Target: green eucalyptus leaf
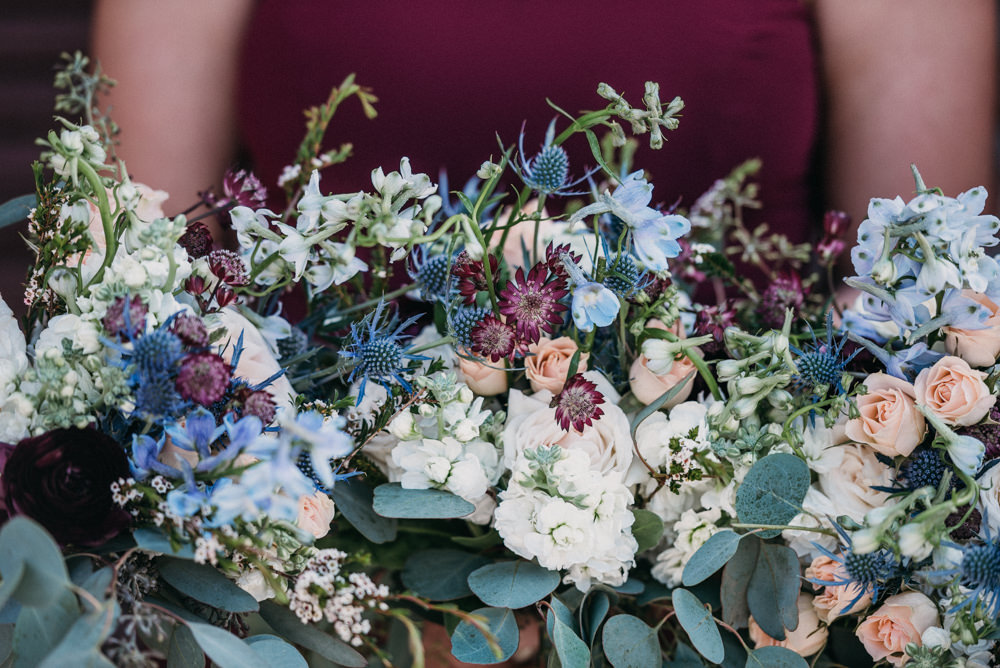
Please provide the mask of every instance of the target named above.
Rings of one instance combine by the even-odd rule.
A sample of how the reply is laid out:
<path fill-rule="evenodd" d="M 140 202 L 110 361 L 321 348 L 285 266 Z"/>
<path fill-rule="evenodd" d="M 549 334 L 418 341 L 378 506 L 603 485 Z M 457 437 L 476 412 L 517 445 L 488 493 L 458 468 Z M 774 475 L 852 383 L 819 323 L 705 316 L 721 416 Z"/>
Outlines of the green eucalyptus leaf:
<path fill-rule="evenodd" d="M 6 593 L 24 606 L 47 607 L 59 598 L 69 585 L 68 572 L 59 547 L 48 533 L 37 523 L 23 516 L 16 516 L 7 522 L 0 531 L 0 575 L 6 579 L 8 572 L 17 583 L 15 590 Z M 20 577 L 16 576 L 20 569 Z"/>
<path fill-rule="evenodd" d="M 743 628 L 748 625 L 749 611 L 747 600 L 747 589 L 751 578 L 756 568 L 761 542 L 756 536 L 747 535 L 739 544 L 736 552 L 723 569 L 722 581 L 720 589 L 720 595 L 722 607 L 723 621 L 736 628 Z"/>
<path fill-rule="evenodd" d="M 443 519 L 463 517 L 473 513 L 476 506 L 460 497 L 442 490 L 430 489 L 405 489 L 398 483 L 385 483 L 374 490 L 373 509 L 381 517 L 411 519 Z"/>
<path fill-rule="evenodd" d="M 799 565 L 796 553 L 787 546 L 761 542 L 756 566 L 747 586 L 747 602 L 750 614 L 765 633 L 777 640 L 785 640 L 785 630 L 796 630 L 798 623 L 798 612 L 797 601 L 800 588 Z"/>
<path fill-rule="evenodd" d="M 273 635 L 264 634 L 248 637 L 245 642 L 270 666 L 281 666 L 281 668 L 308 668 L 308 662 L 296 648 L 283 639 Z"/>
<path fill-rule="evenodd" d="M 549 600 L 550 610 L 560 621 L 576 633 L 577 627 L 575 618 L 571 610 L 556 596 L 552 596 Z M 547 631 L 551 637 L 554 631 L 553 626 L 553 620 L 547 616 Z"/>
<path fill-rule="evenodd" d="M 192 666 L 203 666 L 205 661 L 204 655 L 193 635 L 187 626 L 181 623 L 176 623 L 170 638 L 167 654 L 167 668 L 188 668 Z"/>
<path fill-rule="evenodd" d="M 646 589 L 646 583 L 636 579 L 632 578 L 627 580 L 621 585 L 613 587 L 611 588 L 616 592 L 628 596 L 640 596 Z"/>
<path fill-rule="evenodd" d="M 373 508 L 373 490 L 362 481 L 351 479 L 337 481 L 332 490 L 332 497 L 338 510 L 348 522 L 366 538 L 375 544 L 383 544 L 395 540 L 397 533 L 397 520 L 389 519 L 376 514 Z"/>
<path fill-rule="evenodd" d="M 478 598 L 488 605 L 495 607 L 517 609 L 535 603 L 554 591 L 560 582 L 560 576 L 558 572 L 548 570 L 532 562 L 517 560 L 486 565 L 472 572 L 468 577 L 468 585 Z"/>
<path fill-rule="evenodd" d="M 679 642 L 677 645 L 673 660 L 665 664 L 664 668 L 704 668 L 704 662 L 698 653 L 685 643 Z"/>
<path fill-rule="evenodd" d="M 636 598 L 636 604 L 640 606 L 644 606 L 654 601 L 661 600 L 665 600 L 670 598 L 670 590 L 660 583 L 653 581 L 645 584 L 644 591 Z"/>
<path fill-rule="evenodd" d="M 705 580 L 724 566 L 736 553 L 742 536 L 730 530 L 722 530 L 712 535 L 690 558 L 683 569 L 682 582 L 684 586 L 693 586 Z"/>
<path fill-rule="evenodd" d="M 746 475 L 736 493 L 735 508 L 741 524 L 784 525 L 801 512 L 801 505 L 810 484 L 809 466 L 799 457 L 786 453 L 775 453 L 758 460 Z M 761 538 L 771 538 L 781 533 L 776 528 L 757 532 Z"/>
<path fill-rule="evenodd" d="M 27 194 L 7 201 L 0 205 L 0 228 L 19 223 L 26 219 L 31 209 L 37 206 L 37 198 L 35 194 Z"/>
<path fill-rule="evenodd" d="M 484 635 L 474 626 L 463 620 L 451 635 L 452 646 L 451 653 L 458 660 L 468 663 L 490 664 L 501 663 L 511 657 L 518 647 L 519 639 L 519 631 L 512 609 L 488 607 L 475 610 L 471 613 L 484 617 L 489 631 L 499 645 L 500 656 L 496 655 Z"/>
<path fill-rule="evenodd" d="M 489 563 L 488 558 L 457 550 L 431 549 L 417 552 L 408 558 L 401 574 L 403 584 L 419 595 L 433 601 L 444 601 L 458 599 L 472 594 L 468 581 L 469 575 L 477 569 Z"/>
<path fill-rule="evenodd" d="M 725 656 L 725 652 L 720 632 L 711 613 L 694 594 L 684 589 L 677 588 L 673 591 L 672 600 L 678 620 L 690 638 L 694 647 L 700 654 L 713 663 L 721 663 Z"/>
<path fill-rule="evenodd" d="M 328 660 L 349 668 L 365 668 L 369 662 L 352 647 L 337 638 L 323 632 L 311 625 L 302 624 L 298 617 L 287 608 L 270 601 L 265 601 L 260 604 L 260 615 L 280 637 L 317 653 Z"/>
<path fill-rule="evenodd" d="M 57 646 L 81 614 L 76 598 L 68 589 L 63 589 L 48 606 L 23 607 L 16 621 L 13 644 L 13 668 L 36 667 L 51 649 Z"/>
<path fill-rule="evenodd" d="M 450 538 L 451 541 L 464 547 L 476 550 L 484 550 L 499 545 L 503 543 L 502 539 L 494 528 L 479 536 L 454 536 Z"/>
<path fill-rule="evenodd" d="M 165 581 L 183 594 L 208 605 L 228 612 L 241 613 L 258 611 L 259 605 L 255 598 L 212 566 L 175 558 L 163 557 L 156 562 L 160 574 Z"/>
<path fill-rule="evenodd" d="M 62 668 L 66 666 L 109 666 L 113 664 L 101 655 L 100 648 L 114 628 L 115 602 L 109 600 L 100 608 L 78 618 L 73 624 L 59 643 L 46 655 L 38 668 Z"/>
<path fill-rule="evenodd" d="M 664 527 L 662 520 L 656 513 L 643 509 L 633 509 L 634 522 L 631 528 L 632 533 L 638 544 L 636 552 L 639 553 L 656 546 L 660 541 L 663 535 Z"/>
<path fill-rule="evenodd" d="M 605 592 L 598 590 L 587 598 L 586 616 L 586 632 L 590 644 L 592 645 L 595 639 L 601 624 L 604 620 L 611 606 L 611 602 L 609 597 Z"/>
<path fill-rule="evenodd" d="M 578 636 L 574 632 L 568 625 L 564 623 L 554 611 L 550 610 L 547 617 L 547 623 L 551 624 L 552 628 L 550 635 L 562 668 L 589 668 L 591 659 L 588 645 Z"/>
<path fill-rule="evenodd" d="M 209 624 L 199 623 L 188 623 L 189 628 L 197 643 L 208 657 L 221 668 L 269 668 L 269 664 L 247 644 L 238 637 L 223 629 Z"/>
<path fill-rule="evenodd" d="M 602 633 L 602 642 L 605 655 L 614 668 L 647 668 L 661 665 L 661 651 L 656 630 L 651 628 L 638 618 L 628 614 L 620 614 L 611 617 L 604 625 Z"/>
<path fill-rule="evenodd" d="M 14 628 L 13 624 L 4 624 L 0 626 L 0 665 L 5 665 L 8 658 L 13 650 L 13 644 Z"/>
<path fill-rule="evenodd" d="M 749 668 L 808 668 L 809 664 L 805 659 L 793 651 L 784 647 L 774 646 L 768 646 L 755 649 L 748 654 L 745 666 Z"/>
<path fill-rule="evenodd" d="M 138 547 L 144 551 L 161 554 L 184 559 L 194 559 L 194 549 L 192 545 L 187 543 L 174 546 L 167 536 L 158 529 L 147 527 L 134 530 L 133 537 Z"/>

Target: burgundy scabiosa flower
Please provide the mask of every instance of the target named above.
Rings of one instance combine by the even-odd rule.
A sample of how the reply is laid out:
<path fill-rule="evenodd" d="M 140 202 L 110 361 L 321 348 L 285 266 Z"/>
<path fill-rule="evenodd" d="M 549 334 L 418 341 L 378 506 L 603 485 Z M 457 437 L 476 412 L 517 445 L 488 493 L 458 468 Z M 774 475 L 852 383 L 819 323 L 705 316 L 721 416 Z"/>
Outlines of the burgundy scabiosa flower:
<path fill-rule="evenodd" d="M 561 279 L 549 279 L 549 272 L 544 264 L 538 263 L 525 275 L 522 268 L 518 268 L 514 278 L 499 295 L 498 309 L 512 323 L 519 338 L 530 344 L 538 342 L 540 338 L 540 330 L 551 333 L 555 325 L 561 324 L 563 318 L 560 314 L 569 308 L 558 301 L 568 294 L 565 281 Z"/>
<path fill-rule="evenodd" d="M 472 347 L 472 351 L 481 357 L 486 358 L 495 363 L 505 358 L 512 358 L 516 352 L 523 347 L 519 343 L 515 330 L 512 326 L 504 322 L 491 313 L 487 315 L 471 328 L 470 336 Z"/>
<path fill-rule="evenodd" d="M 722 349 L 724 345 L 724 337 L 726 328 L 736 325 L 736 313 L 727 300 L 723 305 L 705 307 L 697 311 L 694 328 L 694 335 L 698 336 L 711 335 L 714 339 L 701 347 L 706 354 L 712 354 Z"/>
<path fill-rule="evenodd" d="M 223 249 L 217 249 L 208 254 L 209 267 L 213 274 L 228 286 L 240 286 L 249 284 L 249 279 L 245 265 L 237 253 Z"/>
<path fill-rule="evenodd" d="M 202 348 L 208 345 L 209 341 L 209 335 L 206 327 L 200 318 L 190 313 L 182 313 L 174 318 L 170 327 L 170 331 L 178 337 L 187 346 L 195 348 Z"/>
<path fill-rule="evenodd" d="M 986 419 L 975 425 L 958 429 L 957 434 L 975 437 L 985 445 L 985 462 L 1000 457 L 1000 403 L 991 409 Z"/>
<path fill-rule="evenodd" d="M 137 296 L 126 296 L 116 298 L 108 308 L 102 322 L 105 329 L 111 336 L 123 336 L 134 338 L 140 332 L 144 330 L 146 316 L 148 312 L 148 308 L 141 298 Z"/>
<path fill-rule="evenodd" d="M 265 390 L 251 390 L 245 388 L 240 392 L 238 397 L 243 404 L 242 413 L 244 416 L 251 415 L 260 419 L 262 424 L 267 425 L 274 419 L 276 412 L 276 407 L 274 399 L 270 393 Z"/>
<path fill-rule="evenodd" d="M 267 189 L 255 174 L 246 170 L 230 170 L 225 173 L 223 180 L 223 192 L 229 203 L 235 206 L 245 206 L 255 210 L 264 206 L 267 200 Z"/>
<path fill-rule="evenodd" d="M 210 406 L 224 397 L 229 386 L 231 377 L 231 371 L 229 365 L 219 355 L 209 352 L 199 352 L 187 355 L 181 362 L 176 381 L 176 389 L 184 399 L 192 401 L 203 406 Z"/>
<path fill-rule="evenodd" d="M 474 305 L 478 292 L 488 289 L 484 266 L 482 261 L 472 259 L 466 251 L 462 251 L 456 258 L 451 268 L 451 273 L 457 280 L 457 288 L 466 305 Z M 496 280 L 499 269 L 499 262 L 494 256 L 490 255 L 489 260 L 492 278 Z"/>
<path fill-rule="evenodd" d="M 211 233 L 206 225 L 198 221 L 189 224 L 185 232 L 178 240 L 178 244 L 184 248 L 192 259 L 196 259 L 207 256 L 212 250 L 213 242 Z"/>
<path fill-rule="evenodd" d="M 778 275 L 765 290 L 762 296 L 759 311 L 763 322 L 766 326 L 777 329 L 782 327 L 784 322 L 786 309 L 798 310 L 805 301 L 805 291 L 798 274 L 787 272 Z"/>
<path fill-rule="evenodd" d="M 129 475 L 128 460 L 122 447 L 108 436 L 93 428 L 55 430 L 22 440 L 14 447 L 3 468 L 1 483 L 7 511 L 12 515 L 22 514 L 38 522 L 62 545 L 92 546 L 102 544 L 126 528 L 130 520 L 129 514 L 113 502 L 111 484 Z"/>
<path fill-rule="evenodd" d="M 600 406 L 604 401 L 604 396 L 598 391 L 595 383 L 586 379 L 582 374 L 577 373 L 567 381 L 560 393 L 553 398 L 551 406 L 555 408 L 555 417 L 557 422 L 564 431 L 569 431 L 571 426 L 576 432 L 582 432 L 583 428 L 590 425 L 604 414 Z"/>

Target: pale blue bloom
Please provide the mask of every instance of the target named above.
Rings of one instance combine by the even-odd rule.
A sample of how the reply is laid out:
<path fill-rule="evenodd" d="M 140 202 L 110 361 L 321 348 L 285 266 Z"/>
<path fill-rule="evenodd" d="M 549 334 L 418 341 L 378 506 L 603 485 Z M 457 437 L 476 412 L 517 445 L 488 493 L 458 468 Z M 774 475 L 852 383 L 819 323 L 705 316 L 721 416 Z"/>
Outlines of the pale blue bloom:
<path fill-rule="evenodd" d="M 144 481 L 153 474 L 163 475 L 172 478 L 178 478 L 182 475 L 180 471 L 159 461 L 159 457 L 166 440 L 162 436 L 158 441 L 147 435 L 134 435 L 131 455 L 129 459 L 129 467 L 133 477 L 140 481 Z"/>
<path fill-rule="evenodd" d="M 184 450 L 195 452 L 202 458 L 207 457 L 211 454 L 211 445 L 226 431 L 225 427 L 217 426 L 215 418 L 212 414 L 203 408 L 199 408 L 188 415 L 183 427 L 177 424 L 170 425 L 165 430 L 175 445 Z"/>
<path fill-rule="evenodd" d="M 582 331 L 589 332 L 596 326 L 601 327 L 610 325 L 617 316 L 621 305 L 618 297 L 608 288 L 598 282 L 588 282 L 574 288 L 572 292 L 572 303 L 571 312 L 576 327 Z"/>

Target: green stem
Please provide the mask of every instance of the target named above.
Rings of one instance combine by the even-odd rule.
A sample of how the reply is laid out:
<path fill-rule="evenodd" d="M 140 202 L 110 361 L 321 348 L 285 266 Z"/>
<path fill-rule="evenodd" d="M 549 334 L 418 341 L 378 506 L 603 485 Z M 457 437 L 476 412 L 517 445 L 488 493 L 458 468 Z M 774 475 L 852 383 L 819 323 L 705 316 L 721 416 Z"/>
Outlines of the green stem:
<path fill-rule="evenodd" d="M 449 344 L 453 342 L 454 338 L 450 336 L 445 336 L 433 341 L 413 348 L 406 351 L 409 354 L 418 354 L 424 351 L 430 350 L 439 346 Z"/>
<path fill-rule="evenodd" d="M 82 160 L 78 160 L 77 167 L 89 183 L 94 191 L 105 237 L 105 255 L 101 266 L 98 271 L 88 285 L 100 283 L 106 268 L 110 265 L 117 251 L 118 242 L 114 229 L 114 224 L 111 218 L 110 206 L 106 189 L 98 174 L 90 164 Z"/>
<path fill-rule="evenodd" d="M 758 529 L 763 530 L 793 530 L 813 532 L 831 536 L 839 535 L 833 530 L 827 529 L 820 527 L 812 527 L 796 525 L 780 525 L 762 524 L 740 523 L 734 523 L 729 526 L 733 528 Z"/>

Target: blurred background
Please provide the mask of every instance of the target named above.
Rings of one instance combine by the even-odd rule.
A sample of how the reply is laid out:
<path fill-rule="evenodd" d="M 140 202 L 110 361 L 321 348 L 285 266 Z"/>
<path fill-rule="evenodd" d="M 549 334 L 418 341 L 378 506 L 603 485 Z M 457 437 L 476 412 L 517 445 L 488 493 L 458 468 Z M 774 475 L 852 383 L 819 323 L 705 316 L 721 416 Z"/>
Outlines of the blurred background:
<path fill-rule="evenodd" d="M 40 154 L 34 139 L 45 136 L 52 127 L 53 108 L 55 91 L 53 85 L 54 68 L 62 52 L 87 49 L 92 3 L 88 0 L 44 0 L 40 2 L 13 0 L 4 4 L 0 21 L 0 135 L 0 202 L 35 191 L 30 163 Z M 21 238 L 26 223 L 0 230 L 0 293 L 18 316 L 24 312 L 20 291 L 31 256 Z"/>

